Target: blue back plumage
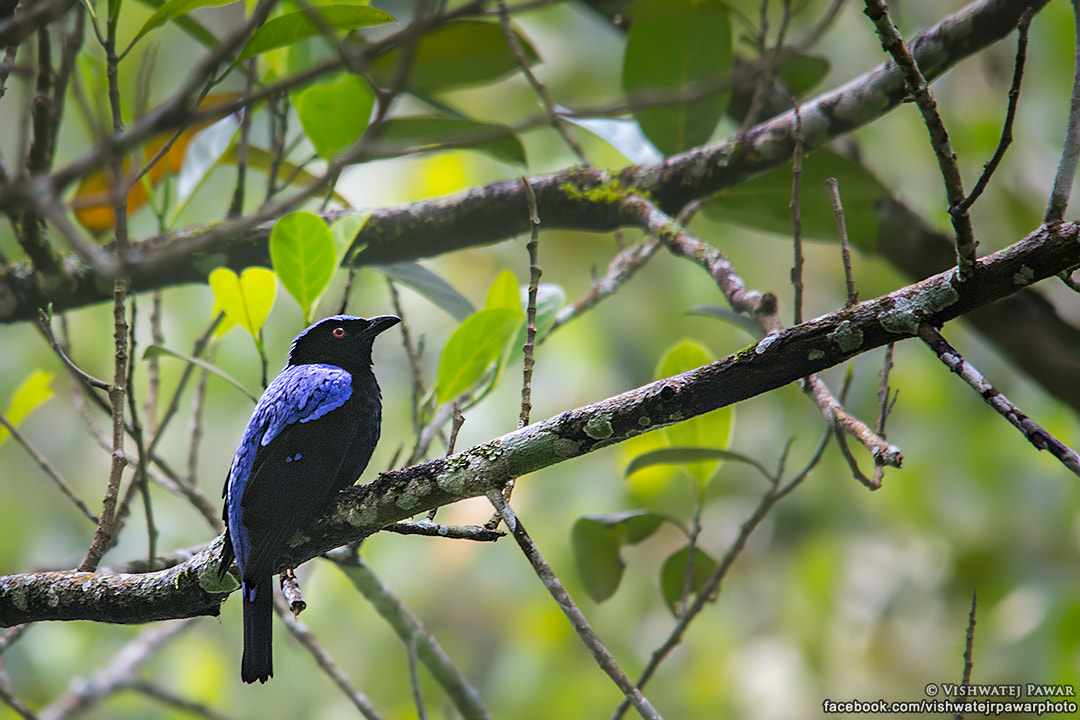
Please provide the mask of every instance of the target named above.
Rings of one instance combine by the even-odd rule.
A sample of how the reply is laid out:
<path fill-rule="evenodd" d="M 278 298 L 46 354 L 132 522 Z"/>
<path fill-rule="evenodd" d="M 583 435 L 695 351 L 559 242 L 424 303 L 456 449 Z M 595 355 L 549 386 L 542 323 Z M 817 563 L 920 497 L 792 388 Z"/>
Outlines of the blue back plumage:
<path fill-rule="evenodd" d="M 232 544 L 239 569 L 243 574 L 249 552 L 249 536 L 243 529 L 241 500 L 259 447 L 269 445 L 288 425 L 313 421 L 342 406 L 352 395 L 352 375 L 341 367 L 323 364 L 288 365 L 267 387 L 260 399 L 246 428 L 228 475 L 226 503 L 229 527 L 240 530 L 231 533 Z"/>

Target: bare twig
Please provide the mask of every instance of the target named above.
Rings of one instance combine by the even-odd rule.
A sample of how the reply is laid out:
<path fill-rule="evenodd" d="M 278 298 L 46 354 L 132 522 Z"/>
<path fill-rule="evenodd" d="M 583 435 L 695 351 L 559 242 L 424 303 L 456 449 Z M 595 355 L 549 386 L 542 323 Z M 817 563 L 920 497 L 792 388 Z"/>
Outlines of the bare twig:
<path fill-rule="evenodd" d="M 889 378 L 893 365 L 894 344 L 890 343 L 886 348 L 884 360 L 879 375 L 880 384 L 878 394 L 879 416 L 875 431 L 877 435 L 883 439 L 887 436 L 885 428 L 888 417 L 898 397 L 899 389 L 895 390 L 890 400 L 890 393 Z"/>
<path fill-rule="evenodd" d="M 1029 442 L 1039 450 L 1047 450 L 1071 471 L 1080 476 L 1080 456 L 1062 443 L 1028 417 L 990 383 L 947 342 L 935 328 L 926 323 L 920 323 L 917 334 L 948 368 L 958 375 L 983 398 L 985 402 L 1023 433 Z"/>
<path fill-rule="evenodd" d="M 353 685 L 344 671 L 320 643 L 315 635 L 302 622 L 295 618 L 289 606 L 282 598 L 275 596 L 274 607 L 277 614 L 289 632 L 311 655 L 319 667 L 353 704 L 363 717 L 369 720 L 382 720 L 382 717 L 366 695 Z"/>
<path fill-rule="evenodd" d="M 841 254 L 847 292 L 846 308 L 858 303 L 858 292 L 855 286 L 852 268 L 850 247 L 845 218 L 838 187 L 838 181 L 831 177 L 824 181 L 831 200 L 834 214 L 836 220 L 841 247 Z"/>
<path fill-rule="evenodd" d="M 543 557 L 505 499 L 501 490 L 488 491 L 487 496 L 509 529 L 539 578 L 567 617 L 602 670 L 607 673 L 643 718 L 657 720 L 661 717 L 641 691 L 620 668 L 612 655 L 599 639 L 554 572 Z"/>
<path fill-rule="evenodd" d="M 105 667 L 78 682 L 69 683 L 67 691 L 40 711 L 39 720 L 61 720 L 87 711 L 127 685 L 142 665 L 147 662 L 169 642 L 174 639 L 184 630 L 194 625 L 196 619 L 188 619 L 167 624 L 150 626 L 121 649 Z"/>
<path fill-rule="evenodd" d="M 1062 152 L 1049 202 L 1044 219 L 1044 224 L 1053 225 L 1062 222 L 1069 200 L 1080 157 L 1080 4 L 1074 0 L 1072 4 L 1076 20 L 1075 35 L 1074 81 Z"/>
<path fill-rule="evenodd" d="M 654 236 L 650 236 L 637 243 L 620 251 L 610 262 L 604 277 L 594 282 L 589 292 L 577 301 L 562 308 L 558 311 L 552 324 L 540 339 L 541 343 L 547 340 L 557 329 L 591 309 L 604 299 L 610 296 L 641 269 L 661 245 Z"/>
<path fill-rule="evenodd" d="M 1012 130 L 1016 113 L 1025 64 L 1029 30 L 1033 15 L 1032 8 L 1027 8 L 1021 18 L 1018 24 L 1018 44 L 1014 68 L 1014 73 L 1008 96 L 1008 103 L 1000 141 L 992 157 L 984 166 L 984 170 L 970 194 L 960 205 L 965 210 L 969 209 L 984 191 L 1013 139 Z"/>
<path fill-rule="evenodd" d="M 829 430 L 824 435 L 814 455 L 801 472 L 785 484 L 780 485 L 786 452 L 776 476 L 771 479 L 771 487 L 762 497 L 752 514 L 742 525 L 739 533 L 710 577 L 678 620 L 666 639 L 652 654 L 638 681 L 639 688 L 644 686 L 671 652 L 681 644 L 682 638 L 690 624 L 704 608 L 706 603 L 717 596 L 721 585 L 730 569 L 745 547 L 750 537 L 775 505 L 799 486 L 812 472 L 819 462 L 832 435 Z M 625 699 L 611 716 L 611 720 L 620 720 L 630 705 Z"/>
<path fill-rule="evenodd" d="M 429 521 L 414 522 L 408 521 L 402 521 L 382 528 L 383 531 L 391 532 L 402 535 L 414 535 L 452 539 L 463 539 L 481 542 L 493 542 L 505 536 L 504 532 L 474 525 L 470 526 L 450 526 L 433 523 Z"/>
<path fill-rule="evenodd" d="M 65 496 L 72 501 L 84 516 L 94 523 L 98 523 L 98 518 L 75 493 L 69 484 L 47 458 L 33 446 L 25 436 L 13 425 L 8 420 L 4 415 L 0 412 L 0 426 L 6 429 L 16 441 L 20 444 L 39 466 L 54 482 Z"/>
<path fill-rule="evenodd" d="M 950 217 L 955 231 L 958 268 L 961 278 L 968 278 L 975 269 L 977 243 L 975 239 L 970 216 L 963 204 L 965 197 L 961 175 L 949 137 L 925 78 L 890 18 L 885 0 L 865 0 L 865 14 L 873 21 L 884 50 L 891 55 L 903 72 L 908 89 L 921 113 L 944 181 Z"/>
<path fill-rule="evenodd" d="M 530 68 L 528 60 L 518 37 L 512 26 L 509 12 L 505 0 L 498 0 L 498 7 L 499 23 L 508 44 L 529 84 L 540 98 L 551 126 L 563 139 L 574 154 L 583 165 L 589 166 L 590 164 L 580 144 L 570 131 L 566 123 L 558 113 L 547 89 L 536 77 Z"/>
<path fill-rule="evenodd" d="M 528 293 L 526 340 L 523 349 L 523 376 L 521 396 L 522 400 L 518 428 L 528 425 L 531 408 L 531 387 L 534 364 L 534 350 L 537 332 L 536 323 L 536 307 L 539 282 L 541 275 L 538 257 L 539 233 L 540 220 L 537 208 L 535 195 L 527 179 L 522 176 L 522 182 L 525 187 L 530 219 L 530 237 L 527 246 L 530 262 L 530 279 Z M 505 3 L 500 1 L 500 7 L 505 13 Z"/>
<path fill-rule="evenodd" d="M 418 720 L 428 720 L 428 714 L 422 691 L 420 684 L 418 648 L 419 637 L 413 636 L 406 644 L 410 683 L 415 706 L 417 710 Z"/>
<path fill-rule="evenodd" d="M 795 128 L 794 138 L 795 146 L 792 165 L 792 189 L 790 207 L 792 222 L 793 252 L 793 266 L 791 270 L 791 280 L 794 292 L 793 323 L 800 324 L 803 320 L 803 297 L 804 293 L 803 272 L 804 263 L 801 210 L 801 183 L 804 158 L 804 147 L 801 114 L 798 104 L 794 104 Z"/>
<path fill-rule="evenodd" d="M 52 331 L 50 315 L 43 311 L 39 311 L 38 327 L 54 352 L 74 376 L 90 387 L 108 391 L 110 386 L 107 382 L 90 375 L 77 366 L 67 355 Z"/>
<path fill-rule="evenodd" d="M 968 624 L 966 633 L 964 659 L 964 666 L 961 683 L 963 688 L 970 686 L 971 674 L 973 667 L 973 649 L 975 634 L 977 602 L 977 591 L 973 590 Z"/>
<path fill-rule="evenodd" d="M 763 342 L 770 343 L 768 336 L 780 333 L 784 328 L 777 315 L 776 298 L 772 293 L 763 293 L 747 289 L 744 282 L 724 255 L 688 233 L 677 223 L 670 222 L 667 216 L 644 198 L 632 196 L 625 201 L 625 210 L 634 216 L 637 222 L 651 232 L 655 232 L 672 253 L 701 265 L 714 279 L 734 311 L 749 314 L 767 336 Z M 830 425 L 856 437 L 871 453 L 877 465 L 901 466 L 902 454 L 899 448 L 887 443 L 862 422 L 847 413 L 816 374 L 810 374 L 804 378 L 804 390 L 814 401 Z M 862 480 L 861 472 L 855 475 Z"/>
<path fill-rule="evenodd" d="M 391 278 L 386 277 L 387 286 L 389 291 L 394 312 L 394 314 L 403 319 L 399 325 L 402 338 L 402 342 L 411 371 L 411 386 L 412 394 L 411 398 L 413 431 L 418 433 L 420 429 L 420 407 L 425 392 L 423 374 L 419 353 L 411 338 L 411 334 L 395 283 Z"/>
<path fill-rule="evenodd" d="M 340 549 L 329 554 L 329 558 L 337 565 L 405 644 L 415 644 L 417 656 L 446 693 L 455 708 L 465 720 L 486 720 L 490 717 L 477 690 L 455 666 L 443 649 L 416 616 L 412 614 L 356 553 Z"/>

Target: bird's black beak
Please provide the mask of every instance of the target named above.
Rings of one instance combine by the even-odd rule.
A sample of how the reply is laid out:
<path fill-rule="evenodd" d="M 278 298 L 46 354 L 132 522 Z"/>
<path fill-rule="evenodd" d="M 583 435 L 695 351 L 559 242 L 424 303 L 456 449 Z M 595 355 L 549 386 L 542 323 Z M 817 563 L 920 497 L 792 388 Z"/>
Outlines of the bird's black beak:
<path fill-rule="evenodd" d="M 399 317 L 391 315 L 373 317 L 368 320 L 369 324 L 367 332 L 373 337 L 396 325 L 402 321 Z"/>

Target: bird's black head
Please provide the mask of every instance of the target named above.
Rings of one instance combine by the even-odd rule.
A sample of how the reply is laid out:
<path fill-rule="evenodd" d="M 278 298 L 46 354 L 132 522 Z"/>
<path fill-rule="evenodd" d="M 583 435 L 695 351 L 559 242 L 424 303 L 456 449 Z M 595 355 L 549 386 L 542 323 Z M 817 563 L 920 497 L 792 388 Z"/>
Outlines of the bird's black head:
<path fill-rule="evenodd" d="M 336 365 L 349 370 L 369 367 L 371 363 L 371 353 L 374 340 L 377 335 L 400 322 L 400 318 L 393 316 L 380 316 L 369 319 L 347 315 L 336 315 L 321 320 L 311 325 L 295 338 L 289 355 L 288 364 L 293 365 L 320 363 Z"/>

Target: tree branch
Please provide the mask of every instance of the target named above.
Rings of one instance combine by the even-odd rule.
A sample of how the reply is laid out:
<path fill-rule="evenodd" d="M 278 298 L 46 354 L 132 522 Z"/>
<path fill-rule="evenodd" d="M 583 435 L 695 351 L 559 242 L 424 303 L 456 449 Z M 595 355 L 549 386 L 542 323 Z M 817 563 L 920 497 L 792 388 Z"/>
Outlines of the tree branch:
<path fill-rule="evenodd" d="M 773 334 L 753 346 L 708 365 L 551 417 L 451 456 L 381 475 L 370 483 L 343 490 L 334 509 L 313 526 L 304 542 L 289 549 L 280 566 L 295 566 L 333 548 L 361 540 L 389 524 L 458 500 L 483 495 L 516 478 L 650 431 L 770 391 L 881 346 L 916 335 L 920 323 L 938 326 L 1038 281 L 1080 265 L 1080 228 L 1072 222 L 1040 229 L 1023 240 L 980 261 L 975 282 L 958 282 L 955 268 L 873 300 L 869 300 Z M 222 539 L 218 538 L 188 561 L 156 573 L 106 575 L 66 571 L 0 576 L 0 627 L 32 621 L 84 619 L 106 622 L 135 623 L 199 615 L 217 615 L 221 601 L 237 586 L 235 581 L 216 579 Z"/>
<path fill-rule="evenodd" d="M 617 202 L 631 190 L 647 195 L 665 212 L 674 216 L 687 203 L 735 185 L 752 175 L 789 161 L 794 150 L 796 121 L 793 110 L 756 126 L 735 140 L 692 150 L 659 163 L 629 167 L 612 178 L 594 171 L 578 169 L 529 179 L 548 228 L 608 231 L 621 226 Z M 353 242 L 355 265 L 370 265 L 428 257 L 473 246 L 491 244 L 527 232 L 530 220 L 518 210 L 527 203 L 523 186 L 517 179 L 495 183 L 448 197 L 375 210 Z M 133 293 L 204 280 L 208 269 L 203 253 L 214 252 L 214 262 L 236 268 L 269 264 L 268 240 L 272 222 L 249 227 L 239 223 L 223 223 L 162 235 L 134 244 L 123 260 Z M 935 25 L 910 43 L 910 50 L 928 82 L 965 58 L 1012 32 L 1027 6 L 1039 10 L 1047 1 L 979 0 Z M 801 106 L 800 117 L 807 151 L 876 119 L 900 104 L 907 93 L 902 73 L 891 63 L 885 63 L 856 79 Z M 57 311 L 109 300 L 92 268 L 68 262 L 71 283 L 49 288 L 22 263 L 0 271 L 0 322 L 16 322 L 36 317 L 37 308 L 53 304 Z M 0 185 L 0 203 L 22 204 L 53 195 L 53 181 L 45 177 Z M 323 214 L 329 220 L 337 219 L 341 211 Z"/>

